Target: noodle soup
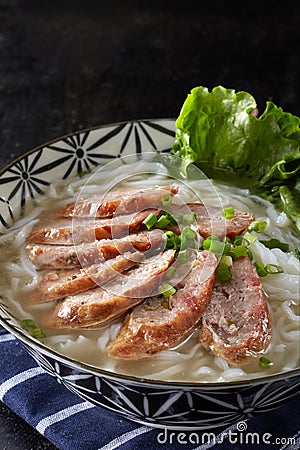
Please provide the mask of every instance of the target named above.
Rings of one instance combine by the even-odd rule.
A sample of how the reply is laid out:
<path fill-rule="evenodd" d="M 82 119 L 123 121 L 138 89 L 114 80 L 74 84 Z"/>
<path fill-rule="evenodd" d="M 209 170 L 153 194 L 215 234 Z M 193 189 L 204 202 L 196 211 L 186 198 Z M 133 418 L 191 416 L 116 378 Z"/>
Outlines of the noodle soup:
<path fill-rule="evenodd" d="M 43 340 L 45 344 L 62 354 L 76 360 L 117 373 L 158 380 L 194 382 L 217 382 L 249 379 L 291 370 L 299 366 L 299 262 L 294 252 L 298 242 L 285 215 L 277 212 L 271 203 L 252 195 L 246 190 L 205 179 L 185 181 L 171 174 L 163 163 L 148 161 L 141 161 L 124 165 L 108 165 L 92 174 L 75 179 L 67 184 L 58 183 L 51 185 L 46 198 L 40 199 L 37 207 L 0 239 L 1 249 L 1 277 L 0 282 L 3 295 L 18 319 L 33 319 L 37 327 L 41 327 L 46 336 Z M 31 262 L 26 251 L 26 240 L 32 229 L 39 221 L 46 220 L 50 211 L 72 200 L 91 195 L 103 195 L 107 192 L 119 188 L 163 186 L 173 183 L 179 184 L 179 198 L 184 203 L 202 201 L 207 206 L 233 207 L 238 210 L 252 212 L 256 218 L 267 221 L 267 226 L 261 233 L 257 233 L 258 239 L 250 245 L 254 261 L 261 261 L 264 265 L 273 264 L 281 266 L 285 272 L 277 274 L 270 274 L 261 280 L 270 309 L 272 320 L 272 338 L 271 343 L 265 355 L 272 363 L 267 369 L 259 366 L 257 360 L 244 366 L 233 366 L 225 360 L 206 351 L 199 341 L 199 330 L 197 326 L 178 344 L 140 362 L 117 360 L 108 356 L 107 346 L 118 335 L 124 316 L 120 316 L 106 324 L 87 329 L 70 329 L 56 330 L 44 327 L 44 318 L 51 314 L 55 305 L 53 303 L 33 304 L 30 299 L 39 282 L 41 274 Z M 291 251 L 284 252 L 277 248 L 268 249 L 259 240 L 272 238 L 288 243 Z"/>

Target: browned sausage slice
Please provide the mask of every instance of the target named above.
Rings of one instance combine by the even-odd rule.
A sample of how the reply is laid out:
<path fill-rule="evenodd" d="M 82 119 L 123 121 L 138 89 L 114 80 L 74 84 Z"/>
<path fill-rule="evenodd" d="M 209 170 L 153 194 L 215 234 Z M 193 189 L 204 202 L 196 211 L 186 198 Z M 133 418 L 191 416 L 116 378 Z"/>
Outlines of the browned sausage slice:
<path fill-rule="evenodd" d="M 222 213 L 222 208 L 218 207 L 209 206 L 199 203 L 187 203 L 186 205 L 176 209 L 175 213 L 180 214 L 182 209 L 185 213 L 189 211 L 196 215 L 195 225 L 197 225 L 199 233 L 204 237 L 207 237 L 211 235 L 218 235 L 220 238 L 226 236 L 231 238 L 240 234 L 247 229 L 248 226 L 255 220 L 255 216 L 249 212 L 242 212 L 234 209 L 234 218 L 225 219 Z M 170 226 L 169 229 L 170 229 L 180 235 L 180 230 L 179 226 Z"/>
<path fill-rule="evenodd" d="M 79 269 L 53 270 L 44 274 L 39 282 L 37 289 L 30 294 L 30 302 L 35 303 L 41 303 L 50 302 L 70 295 L 74 295 L 94 288 L 101 285 L 114 278 L 120 273 L 124 272 L 135 266 L 144 259 L 143 254 L 139 252 L 133 253 L 126 253 L 110 260 L 98 264 L 94 264 L 84 269 Z"/>
<path fill-rule="evenodd" d="M 238 210 L 234 209 L 234 217 L 227 219 L 223 216 L 221 208 L 201 205 L 201 204 L 192 203 L 187 205 L 190 207 L 192 212 L 196 214 L 196 219 L 198 226 L 199 233 L 204 237 L 207 237 L 213 234 L 222 237 L 226 236 L 231 238 L 240 234 L 255 220 L 255 216 L 249 212 L 242 212 Z"/>
<path fill-rule="evenodd" d="M 27 244 L 27 249 L 29 257 L 37 269 L 69 269 L 79 267 L 85 267 L 95 263 L 99 263 L 129 251 L 133 252 L 137 250 L 143 252 L 154 251 L 162 245 L 162 232 L 159 230 L 152 230 L 129 235 L 119 239 L 105 239 L 86 244 L 81 244 L 74 246 L 53 245 L 41 244 Z"/>
<path fill-rule="evenodd" d="M 205 348 L 212 351 L 230 362 L 236 364 L 241 364 L 248 363 L 251 359 L 267 349 L 271 338 L 271 320 L 268 305 L 264 295 L 260 279 L 254 266 L 246 255 L 234 261 L 232 268 L 232 279 L 222 283 L 217 281 L 214 287 L 209 305 L 201 321 L 200 340 Z"/>
<path fill-rule="evenodd" d="M 177 186 L 159 186 L 157 187 L 146 188 L 142 189 L 132 188 L 116 190 L 108 193 L 102 196 L 97 196 L 68 203 L 68 204 L 60 209 L 57 213 L 59 216 L 68 217 L 112 217 L 117 210 L 117 214 L 126 214 L 150 208 L 160 208 L 162 205 L 162 199 L 164 194 L 169 194 L 174 195 L 179 191 Z"/>
<path fill-rule="evenodd" d="M 121 314 L 125 311 L 139 303 L 146 297 L 152 294 L 161 283 L 162 275 L 173 262 L 175 254 L 174 250 L 170 250 L 153 257 L 140 264 L 138 268 L 130 270 L 126 275 L 120 275 L 112 281 L 107 283 L 101 289 L 100 287 L 74 296 L 66 297 L 55 309 L 53 315 L 45 325 L 54 328 L 75 328 L 88 327 L 103 323 Z"/>
<path fill-rule="evenodd" d="M 188 274 L 179 285 L 176 293 L 169 297 L 167 305 L 165 300 L 160 297 L 148 299 L 142 304 L 135 307 L 131 313 L 127 316 L 117 337 L 109 346 L 109 355 L 116 358 L 135 360 L 147 357 L 172 346 L 182 339 L 195 326 L 202 316 L 209 302 L 214 280 L 214 276 L 216 265 L 216 259 L 212 252 L 207 251 L 199 252 L 193 266 Z"/>
<path fill-rule="evenodd" d="M 150 213 L 159 214 L 160 210 L 154 209 L 147 209 L 136 213 L 118 216 L 106 219 L 81 219 L 73 220 L 70 218 L 57 218 L 44 227 L 37 226 L 33 229 L 28 238 L 28 242 L 39 244 L 64 245 L 70 245 L 91 242 L 103 239 L 110 239 L 115 236 L 119 238 L 146 228 L 143 222 Z"/>

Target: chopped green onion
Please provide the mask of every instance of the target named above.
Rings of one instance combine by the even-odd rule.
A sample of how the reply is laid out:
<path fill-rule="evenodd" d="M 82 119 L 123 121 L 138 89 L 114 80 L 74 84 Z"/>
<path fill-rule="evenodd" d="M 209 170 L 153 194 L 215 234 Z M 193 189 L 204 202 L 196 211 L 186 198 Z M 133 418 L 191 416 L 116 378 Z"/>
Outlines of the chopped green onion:
<path fill-rule="evenodd" d="M 263 220 L 254 220 L 250 225 L 249 224 L 248 231 L 252 231 L 259 232 L 263 231 L 266 227 L 267 226 L 267 222 Z"/>
<path fill-rule="evenodd" d="M 185 239 L 190 239 L 190 240 L 194 239 L 197 235 L 196 230 L 195 232 L 192 228 L 188 227 L 185 227 L 182 232 L 182 237 L 187 238 Z"/>
<path fill-rule="evenodd" d="M 157 222 L 157 218 L 155 214 L 154 213 L 150 213 L 142 223 L 146 226 L 149 231 Z"/>
<path fill-rule="evenodd" d="M 180 249 L 183 250 L 187 249 L 188 248 L 195 248 L 196 246 L 196 244 L 194 240 L 187 239 L 183 238 L 184 239 L 181 239 Z"/>
<path fill-rule="evenodd" d="M 161 216 L 160 216 L 156 223 L 156 227 L 162 229 L 166 228 L 170 223 L 172 221 L 170 220 L 168 215 L 163 215 Z"/>
<path fill-rule="evenodd" d="M 248 258 L 249 258 L 251 262 L 253 259 L 253 254 L 251 250 L 249 249 L 247 249 Z"/>
<path fill-rule="evenodd" d="M 169 239 L 175 239 L 176 235 L 177 236 L 173 231 L 169 230 L 170 231 L 166 231 L 163 236 L 165 236 Z"/>
<path fill-rule="evenodd" d="M 262 262 L 257 261 L 257 262 L 254 263 L 254 265 L 259 276 L 262 277 L 267 276 L 268 274 L 268 273 L 265 268 Z"/>
<path fill-rule="evenodd" d="M 226 236 L 223 238 L 223 242 L 228 243 L 232 243 L 231 237 L 230 239 L 228 236 Z"/>
<path fill-rule="evenodd" d="M 275 238 L 273 238 L 269 240 L 260 240 L 261 243 L 266 247 L 270 249 L 277 248 L 278 248 L 284 252 L 289 252 L 289 244 L 287 243 L 282 242 Z"/>
<path fill-rule="evenodd" d="M 223 253 L 224 255 L 229 254 L 229 253 L 231 249 L 231 245 L 226 243 L 224 243 L 223 246 Z M 212 250 L 215 254 L 214 247 L 216 246 L 216 242 L 218 241 L 212 241 Z"/>
<path fill-rule="evenodd" d="M 89 173 L 89 171 L 82 171 L 78 173 L 78 176 L 81 178 L 85 176 L 85 175 Z"/>
<path fill-rule="evenodd" d="M 23 319 L 25 320 L 21 320 L 20 323 L 21 327 L 27 331 L 30 332 L 31 335 L 36 338 L 39 339 L 46 337 L 46 336 L 42 329 L 41 328 L 37 328 L 35 322 L 31 319 Z"/>
<path fill-rule="evenodd" d="M 180 235 L 176 236 L 178 235 L 176 235 L 174 243 L 174 249 L 177 251 L 182 248 L 182 236 Z"/>
<path fill-rule="evenodd" d="M 177 214 L 171 214 L 173 215 L 168 215 L 168 217 L 171 223 L 175 225 L 181 224 L 183 221 L 183 217 L 181 215 Z"/>
<path fill-rule="evenodd" d="M 282 267 L 278 265 L 272 264 L 267 264 L 265 267 L 262 262 L 255 262 L 254 265 L 256 268 L 258 275 L 262 277 L 266 276 L 269 274 L 274 274 L 283 273 L 284 271 Z"/>
<path fill-rule="evenodd" d="M 231 248 L 230 244 L 225 243 L 218 240 L 212 240 L 208 238 L 203 241 L 203 249 L 205 250 L 209 250 L 216 254 L 227 254 L 230 252 Z"/>
<path fill-rule="evenodd" d="M 247 247 L 250 245 L 250 241 L 249 241 L 242 236 L 236 236 L 234 239 L 233 244 L 236 245 L 241 245 Z"/>
<path fill-rule="evenodd" d="M 247 248 L 241 245 L 237 245 L 237 246 L 230 249 L 229 253 L 230 257 L 231 255 L 235 260 L 247 254 L 248 250 Z"/>
<path fill-rule="evenodd" d="M 169 193 L 165 193 L 161 195 L 163 196 L 162 197 L 161 201 L 163 206 L 167 206 L 171 205 L 172 201 L 172 195 Z"/>
<path fill-rule="evenodd" d="M 22 328 L 28 331 L 32 331 L 31 330 L 36 328 L 35 322 L 31 319 L 25 319 L 20 321 L 20 324 Z"/>
<path fill-rule="evenodd" d="M 224 208 L 222 211 L 223 216 L 227 219 L 230 219 L 234 217 L 234 208 L 232 207 L 227 207 L 229 208 Z"/>
<path fill-rule="evenodd" d="M 195 238 L 197 235 L 197 233 L 195 231 L 188 227 L 185 227 L 181 235 L 181 250 L 183 250 L 187 248 L 194 248 L 195 246 Z"/>
<path fill-rule="evenodd" d="M 166 250 L 167 249 L 175 249 L 175 245 L 177 236 L 174 232 L 170 231 L 168 231 L 164 233 L 162 237 L 165 243 Z"/>
<path fill-rule="evenodd" d="M 295 254 L 298 259 L 300 260 L 300 251 L 297 247 L 295 250 Z"/>
<path fill-rule="evenodd" d="M 219 241 L 219 237 L 216 235 L 211 235 L 209 236 L 205 239 L 211 240 L 215 240 Z M 226 241 L 224 240 L 224 242 L 228 242 Z"/>
<path fill-rule="evenodd" d="M 279 265 L 272 264 L 268 264 L 265 266 L 265 270 L 269 273 L 267 274 L 273 274 L 284 273 L 284 272 L 283 268 Z"/>
<path fill-rule="evenodd" d="M 185 227 L 181 234 L 179 235 L 170 230 L 166 231 L 163 235 L 162 237 L 165 243 L 165 248 L 168 249 L 173 249 L 176 251 L 180 250 L 184 250 L 188 248 L 195 248 L 196 243 L 195 241 L 195 237 L 197 237 L 197 232 L 188 227 Z"/>
<path fill-rule="evenodd" d="M 188 258 L 188 256 L 187 249 L 179 251 L 178 256 L 180 262 L 187 262 Z"/>
<path fill-rule="evenodd" d="M 166 249 L 173 249 L 176 251 L 178 251 L 180 249 L 181 245 L 181 235 L 177 235 L 173 232 L 172 231 L 168 231 L 163 234 L 163 239 L 165 242 Z"/>
<path fill-rule="evenodd" d="M 247 232 L 243 235 L 245 236 L 236 236 L 233 241 L 234 245 L 241 245 L 245 247 L 248 247 L 257 240 L 257 237 L 248 232 Z"/>
<path fill-rule="evenodd" d="M 272 361 L 269 358 L 265 357 L 260 357 L 259 360 L 259 366 L 263 368 L 268 368 L 273 365 Z"/>
<path fill-rule="evenodd" d="M 204 250 L 209 250 L 211 246 L 211 241 L 210 239 L 206 239 L 204 240 L 202 245 Z"/>
<path fill-rule="evenodd" d="M 222 265 L 232 266 L 232 257 L 228 255 L 224 255 L 220 258 L 219 265 L 219 266 Z"/>
<path fill-rule="evenodd" d="M 223 265 L 218 265 L 216 272 L 217 279 L 221 282 L 225 282 L 231 279 L 232 277 L 232 275 L 230 269 L 228 265 L 222 264 Z"/>
<path fill-rule="evenodd" d="M 176 289 L 174 287 L 167 283 L 165 283 L 158 288 L 158 292 L 166 297 L 168 297 L 172 295 L 176 292 Z"/>
<path fill-rule="evenodd" d="M 32 336 L 38 339 L 45 338 L 46 336 L 42 329 L 40 328 L 36 328 L 31 331 Z"/>
<path fill-rule="evenodd" d="M 254 235 L 247 231 L 244 234 L 244 239 L 250 243 L 249 245 L 250 245 L 256 241 L 257 240 L 257 236 Z"/>
<path fill-rule="evenodd" d="M 183 218 L 183 222 L 188 223 L 186 224 L 191 224 L 195 221 L 196 217 L 196 214 L 194 213 L 187 213 L 185 214 L 184 214 Z"/>

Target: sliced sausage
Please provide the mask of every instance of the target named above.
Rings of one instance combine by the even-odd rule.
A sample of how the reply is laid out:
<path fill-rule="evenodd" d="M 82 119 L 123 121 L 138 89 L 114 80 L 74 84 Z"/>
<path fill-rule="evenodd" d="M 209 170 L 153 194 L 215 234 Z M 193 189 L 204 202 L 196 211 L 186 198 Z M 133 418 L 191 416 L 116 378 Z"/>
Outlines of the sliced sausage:
<path fill-rule="evenodd" d="M 56 218 L 55 221 L 48 223 L 47 226 L 37 226 L 33 229 L 28 238 L 28 242 L 40 244 L 63 245 L 68 245 L 79 244 L 104 239 L 110 239 L 115 236 L 119 238 L 146 228 L 143 222 L 150 213 L 159 214 L 160 210 L 154 209 L 147 209 L 133 214 L 129 214 L 106 219 L 83 219 L 73 220 L 70 218 Z"/>
<path fill-rule="evenodd" d="M 168 194 L 175 195 L 178 191 L 178 186 L 161 186 L 141 189 L 135 188 L 122 189 L 113 191 L 102 195 L 104 196 L 96 196 L 85 199 L 81 199 L 76 202 L 71 202 L 66 205 L 57 211 L 57 215 L 65 217 L 112 217 L 117 210 L 118 214 L 126 214 L 149 208 L 160 208 L 162 205 L 162 199 L 164 194 Z"/>
<path fill-rule="evenodd" d="M 168 251 L 148 259 L 137 268 L 131 270 L 125 275 L 119 275 L 112 281 L 107 283 L 103 286 L 74 296 L 67 297 L 57 305 L 52 316 L 45 325 L 54 328 L 75 328 L 88 327 L 103 323 L 121 314 L 130 308 L 139 303 L 146 297 L 152 294 L 155 290 L 160 285 L 163 274 L 173 262 L 175 253 L 172 249 Z"/>
<path fill-rule="evenodd" d="M 209 305 L 201 321 L 200 339 L 204 347 L 222 357 L 228 361 L 235 364 L 241 364 L 248 363 L 251 359 L 267 349 L 271 338 L 271 320 L 268 306 L 259 277 L 254 266 L 246 255 L 234 261 L 232 267 L 232 279 L 222 283 L 218 281 L 215 284 Z"/>
<path fill-rule="evenodd" d="M 216 265 L 216 259 L 213 253 L 208 251 L 198 252 L 198 255 L 188 275 L 181 281 L 175 294 L 166 299 L 161 297 L 156 297 L 151 299 L 147 299 L 144 303 L 134 308 L 132 312 L 128 314 L 117 337 L 109 346 L 109 355 L 116 358 L 135 360 L 148 357 L 158 352 L 168 348 L 180 341 L 199 321 L 208 305 L 213 285 Z"/>
<path fill-rule="evenodd" d="M 240 234 L 247 229 L 248 226 L 255 220 L 255 216 L 249 212 L 242 212 L 235 209 L 233 218 L 227 219 L 223 216 L 222 208 L 218 207 L 209 206 L 199 203 L 188 203 L 181 207 L 175 207 L 176 214 L 181 214 L 181 210 L 183 210 L 183 214 L 188 211 L 196 215 L 195 224 L 197 226 L 199 234 L 205 237 L 216 235 L 221 238 L 226 236 L 231 238 Z M 172 225 L 168 227 L 168 228 L 180 235 L 180 226 Z"/>
<path fill-rule="evenodd" d="M 162 232 L 159 230 L 152 230 L 129 235 L 119 239 L 105 239 L 86 244 L 81 244 L 74 246 L 53 245 L 41 244 L 28 244 L 26 248 L 30 259 L 38 269 L 69 269 L 79 267 L 85 267 L 95 263 L 100 263 L 128 251 L 134 252 L 136 250 L 143 252 L 149 252 L 157 250 L 162 244 Z"/>
<path fill-rule="evenodd" d="M 53 270 L 47 273 L 42 276 L 37 289 L 30 294 L 30 302 L 35 303 L 42 303 L 49 302 L 71 295 L 77 294 L 91 289 L 97 286 L 100 286 L 118 275 L 135 266 L 144 259 L 143 254 L 139 252 L 133 253 L 126 253 L 110 260 L 97 264 L 93 264 L 85 269 Z"/>

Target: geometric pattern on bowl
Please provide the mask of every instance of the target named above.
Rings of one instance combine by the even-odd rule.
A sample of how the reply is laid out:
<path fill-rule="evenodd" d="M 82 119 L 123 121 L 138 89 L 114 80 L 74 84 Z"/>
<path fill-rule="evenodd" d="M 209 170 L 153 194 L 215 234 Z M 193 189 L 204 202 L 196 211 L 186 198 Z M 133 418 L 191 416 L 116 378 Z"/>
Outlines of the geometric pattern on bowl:
<path fill-rule="evenodd" d="M 146 380 L 114 374 L 76 362 L 59 354 L 35 339 L 22 329 L 5 304 L 0 301 L 0 323 L 20 340 L 28 352 L 42 368 L 72 392 L 96 405 L 100 405 L 130 420 L 156 427 L 166 427 L 174 429 L 203 430 L 227 426 L 240 420 L 278 408 L 299 392 L 300 376 L 300 369 L 281 374 L 264 377 L 248 381 L 198 384 L 172 383 Z M 167 152 L 171 149 L 174 139 L 175 121 L 171 119 L 155 119 L 118 123 L 73 133 L 50 142 L 26 153 L 0 172 L 0 235 L 10 227 L 13 222 L 24 215 L 28 207 L 33 205 L 38 197 L 44 194 L 45 188 L 58 179 L 66 180 L 70 177 L 124 156 L 126 161 L 131 162 L 137 161 L 144 152 Z M 124 159 L 120 159 L 120 164 L 124 163 Z"/>
<path fill-rule="evenodd" d="M 203 387 L 170 383 L 138 382 L 121 377 L 110 377 L 86 372 L 44 355 L 25 345 L 28 351 L 42 368 L 72 392 L 96 405 L 104 407 L 130 420 L 156 427 L 166 427 L 170 429 L 205 430 L 220 427 L 225 427 L 238 421 L 278 408 L 298 393 L 300 384 L 300 376 L 288 376 L 283 379 L 265 382 L 257 380 L 246 383 L 241 387 L 241 383 L 230 383 L 227 387 L 223 385 L 207 386 Z"/>

